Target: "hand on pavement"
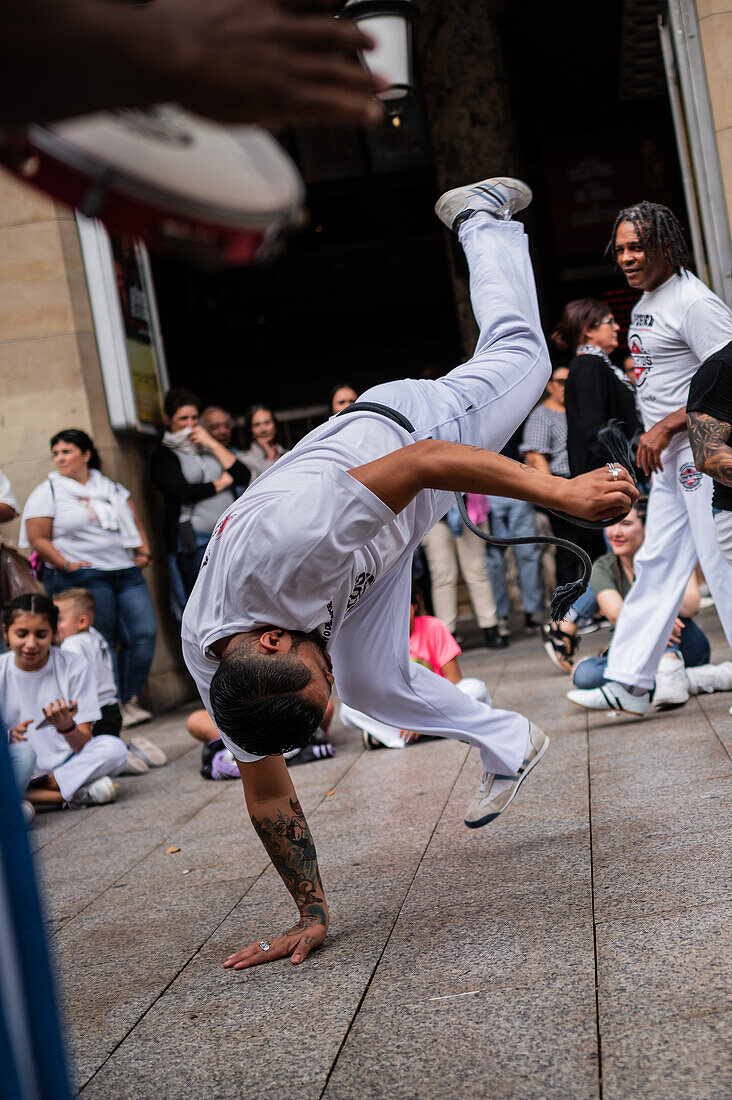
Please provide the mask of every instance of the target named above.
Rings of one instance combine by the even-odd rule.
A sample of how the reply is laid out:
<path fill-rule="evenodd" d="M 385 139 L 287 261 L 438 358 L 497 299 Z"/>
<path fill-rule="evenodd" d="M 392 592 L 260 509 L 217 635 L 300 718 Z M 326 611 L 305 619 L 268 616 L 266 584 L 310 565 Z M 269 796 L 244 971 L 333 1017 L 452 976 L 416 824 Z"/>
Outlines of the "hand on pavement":
<path fill-rule="evenodd" d="M 616 466 L 617 478 L 613 478 L 613 472 L 606 466 L 601 468 L 567 480 L 561 507 L 568 513 L 579 518 L 595 522 L 620 518 L 628 512 L 640 495 L 629 473 L 622 466 Z"/>
<path fill-rule="evenodd" d="M 224 967 L 239 970 L 289 956 L 294 965 L 304 961 L 311 951 L 321 946 L 327 936 L 327 927 L 317 917 L 303 917 L 294 927 L 279 936 L 254 943 L 232 954 L 224 963 Z M 270 944 L 269 949 L 265 950 L 259 945 L 263 942 Z"/>

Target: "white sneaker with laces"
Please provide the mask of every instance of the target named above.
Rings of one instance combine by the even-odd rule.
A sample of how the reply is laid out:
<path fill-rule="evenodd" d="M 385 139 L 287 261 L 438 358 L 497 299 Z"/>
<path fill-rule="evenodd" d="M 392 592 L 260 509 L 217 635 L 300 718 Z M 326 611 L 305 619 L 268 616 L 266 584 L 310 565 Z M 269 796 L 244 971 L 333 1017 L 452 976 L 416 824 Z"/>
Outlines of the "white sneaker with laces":
<path fill-rule="evenodd" d="M 130 754 L 134 755 L 144 762 L 148 768 L 159 767 L 167 764 L 167 757 L 163 750 L 156 745 L 148 738 L 135 734 L 129 738 L 128 746 Z"/>
<path fill-rule="evenodd" d="M 483 180 L 473 184 L 450 190 L 442 195 L 436 204 L 435 211 L 440 220 L 451 230 L 457 230 L 459 225 L 477 211 L 485 211 L 502 220 L 509 220 L 514 213 L 527 207 L 532 199 L 532 191 L 522 180 L 506 177 L 496 177 Z"/>
<path fill-rule="evenodd" d="M 682 705 L 688 700 L 689 694 L 685 666 L 682 658 L 671 652 L 667 652 L 661 657 L 656 674 L 653 702 L 654 706 L 660 710 L 668 709 Z"/>
<path fill-rule="evenodd" d="M 634 695 L 624 686 L 616 682 L 605 682 L 600 687 L 589 689 L 573 689 L 567 692 L 566 696 L 570 701 L 583 708 L 604 711 L 613 710 L 639 717 L 645 716 L 650 704 L 650 692 L 646 692 L 641 695 Z"/>
<path fill-rule="evenodd" d="M 78 789 L 69 801 L 69 805 L 74 808 L 87 805 L 102 804 L 112 802 L 117 798 L 117 791 L 111 777 L 103 776 Z"/>
<path fill-rule="evenodd" d="M 704 665 L 686 669 L 686 676 L 689 694 L 694 695 L 719 691 L 732 691 L 732 662 L 724 662 L 718 665 Z"/>
<path fill-rule="evenodd" d="M 148 773 L 148 766 L 143 759 L 128 751 L 128 756 L 123 768 L 116 774 L 123 775 L 139 775 Z"/>
<path fill-rule="evenodd" d="M 549 744 L 549 738 L 535 723 L 530 723 L 528 748 L 524 759 L 516 775 L 502 776 L 485 772 L 478 788 L 466 812 L 465 823 L 469 828 L 478 828 L 491 822 L 508 807 L 524 780 L 544 754 Z"/>

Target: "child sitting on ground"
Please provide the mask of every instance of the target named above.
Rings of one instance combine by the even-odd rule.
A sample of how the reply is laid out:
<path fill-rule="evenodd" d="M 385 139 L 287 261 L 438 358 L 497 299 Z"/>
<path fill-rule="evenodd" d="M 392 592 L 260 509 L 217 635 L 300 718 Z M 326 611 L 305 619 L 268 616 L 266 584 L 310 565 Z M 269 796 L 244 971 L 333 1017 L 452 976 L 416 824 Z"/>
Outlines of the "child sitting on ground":
<path fill-rule="evenodd" d="M 226 748 L 213 721 L 205 709 L 197 709 L 187 718 L 186 727 L 191 736 L 203 743 L 200 773 L 204 778 L 214 780 L 237 779 L 241 777 L 233 754 Z M 320 727 L 313 736 L 310 743 L 300 748 L 283 754 L 289 767 L 335 756 L 336 752 L 327 739 L 327 733 L 332 719 L 333 711 L 332 703 L 329 702 Z"/>
<path fill-rule="evenodd" d="M 116 798 L 116 789 L 111 777 L 119 773 L 127 758 L 127 750 L 118 737 L 103 735 L 92 739 L 91 726 L 101 717 L 92 668 L 81 656 L 53 648 L 52 642 L 57 626 L 58 610 L 49 598 L 35 593 L 20 595 L 5 606 L 2 614 L 4 643 L 9 651 L 0 656 L 0 709 L 12 740 L 19 730 L 36 752 L 36 767 L 25 797 L 36 806 L 63 808 L 110 802 Z"/>
<path fill-rule="evenodd" d="M 119 735 L 123 725 L 123 716 L 118 698 L 110 650 L 103 636 L 94 628 L 95 604 L 93 594 L 84 588 L 73 588 L 54 594 L 53 601 L 58 610 L 57 636 L 63 651 L 80 654 L 93 668 L 102 717 L 92 726 L 92 735 Z M 167 761 L 164 752 L 149 739 L 135 734 L 128 741 L 129 758 L 120 774 L 144 774 L 151 767 L 163 766 Z"/>
<path fill-rule="evenodd" d="M 410 633 L 409 648 L 410 660 L 421 664 L 454 683 L 466 694 L 477 701 L 490 702 L 485 682 L 475 678 L 463 678 L 457 658 L 462 652 L 460 646 L 442 621 L 436 617 L 419 614 L 419 596 L 413 591 L 410 612 Z M 342 703 L 339 716 L 344 724 L 361 730 L 364 745 L 366 749 L 389 748 L 403 748 L 420 737 L 418 732 L 391 727 Z"/>

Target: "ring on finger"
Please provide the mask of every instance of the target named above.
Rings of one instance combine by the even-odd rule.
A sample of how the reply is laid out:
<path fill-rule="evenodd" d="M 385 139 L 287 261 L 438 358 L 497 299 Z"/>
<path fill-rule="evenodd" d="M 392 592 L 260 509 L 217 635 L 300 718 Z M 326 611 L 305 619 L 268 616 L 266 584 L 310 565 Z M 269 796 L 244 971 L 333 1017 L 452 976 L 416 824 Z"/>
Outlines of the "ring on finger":
<path fill-rule="evenodd" d="M 270 942 L 267 940 L 262 940 L 259 944 L 260 949 L 265 952 L 269 951 L 271 948 Z"/>

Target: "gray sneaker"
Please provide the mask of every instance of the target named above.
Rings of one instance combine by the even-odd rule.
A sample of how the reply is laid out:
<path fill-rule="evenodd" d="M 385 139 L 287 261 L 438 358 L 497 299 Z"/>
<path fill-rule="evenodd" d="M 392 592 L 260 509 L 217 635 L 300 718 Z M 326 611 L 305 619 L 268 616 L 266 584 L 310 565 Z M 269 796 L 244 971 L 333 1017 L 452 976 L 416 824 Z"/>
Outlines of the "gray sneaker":
<path fill-rule="evenodd" d="M 527 754 L 516 775 L 501 776 L 490 773 L 484 773 L 481 783 L 468 808 L 464 823 L 470 828 L 478 828 L 491 822 L 508 807 L 515 796 L 521 784 L 544 754 L 549 744 L 549 739 L 539 727 L 530 722 L 529 735 L 529 746 Z"/>
<path fill-rule="evenodd" d="M 103 776 L 78 789 L 68 802 L 69 808 L 107 803 L 116 801 L 117 793 L 113 780 L 107 776 Z"/>
<path fill-rule="evenodd" d="M 456 230 L 460 224 L 478 210 L 486 211 L 501 220 L 508 220 L 518 211 L 527 207 L 532 199 L 531 189 L 520 180 L 506 177 L 496 177 L 483 180 L 474 184 L 450 190 L 442 195 L 435 206 L 435 212 L 440 219 L 449 229 Z"/>

